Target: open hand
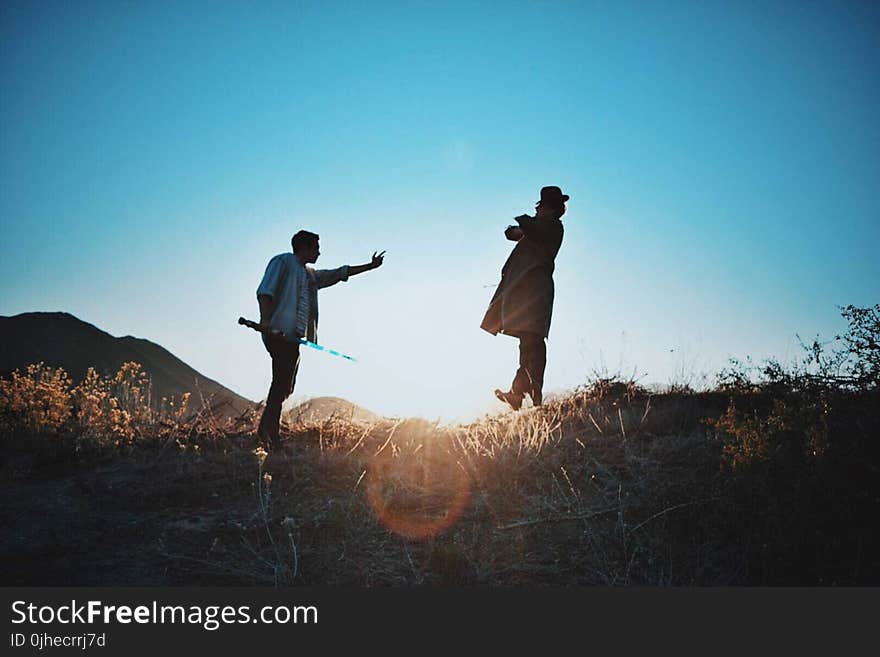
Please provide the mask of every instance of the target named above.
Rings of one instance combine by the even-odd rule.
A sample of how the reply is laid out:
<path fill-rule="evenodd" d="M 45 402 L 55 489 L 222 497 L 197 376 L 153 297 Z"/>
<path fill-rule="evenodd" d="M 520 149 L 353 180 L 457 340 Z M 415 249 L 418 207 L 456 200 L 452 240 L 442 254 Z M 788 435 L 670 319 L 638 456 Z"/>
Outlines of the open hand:
<path fill-rule="evenodd" d="M 377 254 L 376 252 L 373 253 L 371 263 L 371 268 L 375 269 L 382 265 L 384 260 L 385 251 L 383 250 L 382 252 Z"/>

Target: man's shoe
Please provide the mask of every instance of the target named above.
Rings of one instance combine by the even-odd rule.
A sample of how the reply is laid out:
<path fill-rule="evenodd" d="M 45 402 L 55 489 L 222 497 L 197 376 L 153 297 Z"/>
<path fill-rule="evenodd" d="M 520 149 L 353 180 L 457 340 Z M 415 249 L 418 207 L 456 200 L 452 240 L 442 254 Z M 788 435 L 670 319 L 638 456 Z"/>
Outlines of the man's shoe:
<path fill-rule="evenodd" d="M 515 393 L 511 391 L 505 392 L 495 388 L 495 396 L 501 401 L 511 406 L 512 410 L 519 410 L 521 407 L 523 399 L 523 393 Z"/>
<path fill-rule="evenodd" d="M 530 394 L 532 401 L 534 407 L 538 407 L 542 405 L 542 391 L 532 391 Z"/>

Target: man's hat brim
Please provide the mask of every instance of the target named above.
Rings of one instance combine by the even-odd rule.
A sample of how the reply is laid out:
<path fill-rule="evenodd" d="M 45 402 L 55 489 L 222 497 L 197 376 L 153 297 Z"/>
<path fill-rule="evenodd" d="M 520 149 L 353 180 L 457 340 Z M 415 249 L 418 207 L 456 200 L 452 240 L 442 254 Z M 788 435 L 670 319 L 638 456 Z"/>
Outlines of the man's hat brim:
<path fill-rule="evenodd" d="M 564 203 L 569 200 L 570 196 L 562 193 L 560 188 L 555 186 L 542 187 L 540 195 L 541 202 L 554 203 Z"/>

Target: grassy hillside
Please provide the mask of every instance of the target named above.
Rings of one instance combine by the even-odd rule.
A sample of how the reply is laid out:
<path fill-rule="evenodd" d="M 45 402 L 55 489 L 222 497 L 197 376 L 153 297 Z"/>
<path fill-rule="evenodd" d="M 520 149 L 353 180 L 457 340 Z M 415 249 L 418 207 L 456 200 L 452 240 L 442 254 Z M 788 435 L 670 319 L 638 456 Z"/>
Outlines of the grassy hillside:
<path fill-rule="evenodd" d="M 580 585 L 855 584 L 878 584 L 877 525 L 876 395 L 841 399 L 846 436 L 829 434 L 824 454 L 815 457 L 742 460 L 744 441 L 724 429 L 731 405 L 756 418 L 775 402 L 770 397 L 711 394 L 627 395 L 613 390 L 583 389 L 538 410 L 507 414 L 462 427 L 432 427 L 423 423 L 376 424 L 367 429 L 336 420 L 297 427 L 285 435 L 285 448 L 264 458 L 250 434 L 171 436 L 119 450 L 72 455 L 68 441 L 8 436 L 3 445 L 2 517 L 6 527 L 0 552 L 5 584 L 239 584 L 312 583 L 390 585 L 447 583 Z"/>
<path fill-rule="evenodd" d="M 287 427 L 282 449 L 267 454 L 254 440 L 254 417 L 241 417 L 239 424 L 162 419 L 113 442 L 68 424 L 49 431 L 30 428 L 1 403 L 0 520 L 6 528 L 0 541 L 3 584 L 151 585 L 222 584 L 398 586 L 452 584 L 502 586 L 535 585 L 878 585 L 880 389 L 870 339 L 862 344 L 857 330 L 838 357 L 811 348 L 802 366 L 787 370 L 770 362 L 755 374 L 740 366 L 722 374 L 714 391 L 649 393 L 632 382 L 598 378 L 538 409 L 504 413 L 461 426 L 442 426 L 416 419 L 353 424 L 337 417 Z M 9 397 L 9 384 L 4 384 L 0 401 Z"/>

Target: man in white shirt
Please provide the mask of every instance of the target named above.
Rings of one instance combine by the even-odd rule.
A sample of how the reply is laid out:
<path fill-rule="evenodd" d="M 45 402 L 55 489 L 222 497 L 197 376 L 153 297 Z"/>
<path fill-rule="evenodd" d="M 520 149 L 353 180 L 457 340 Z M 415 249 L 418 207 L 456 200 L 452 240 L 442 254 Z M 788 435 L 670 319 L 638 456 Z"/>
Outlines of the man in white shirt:
<path fill-rule="evenodd" d="M 384 252 L 374 253 L 370 263 L 351 266 L 345 265 L 336 269 L 317 270 L 305 265 L 315 263 L 320 254 L 318 234 L 302 230 L 294 235 L 291 241 L 293 252 L 276 255 L 269 261 L 263 278 L 257 290 L 257 296 L 260 312 L 259 328 L 263 333 L 264 344 L 272 359 L 272 381 L 258 430 L 259 440 L 273 447 L 280 445 L 279 428 L 282 402 L 293 392 L 299 362 L 299 340 L 304 337 L 311 342 L 317 342 L 318 305 L 317 290 L 347 280 L 352 276 L 377 268 L 383 264 Z"/>

